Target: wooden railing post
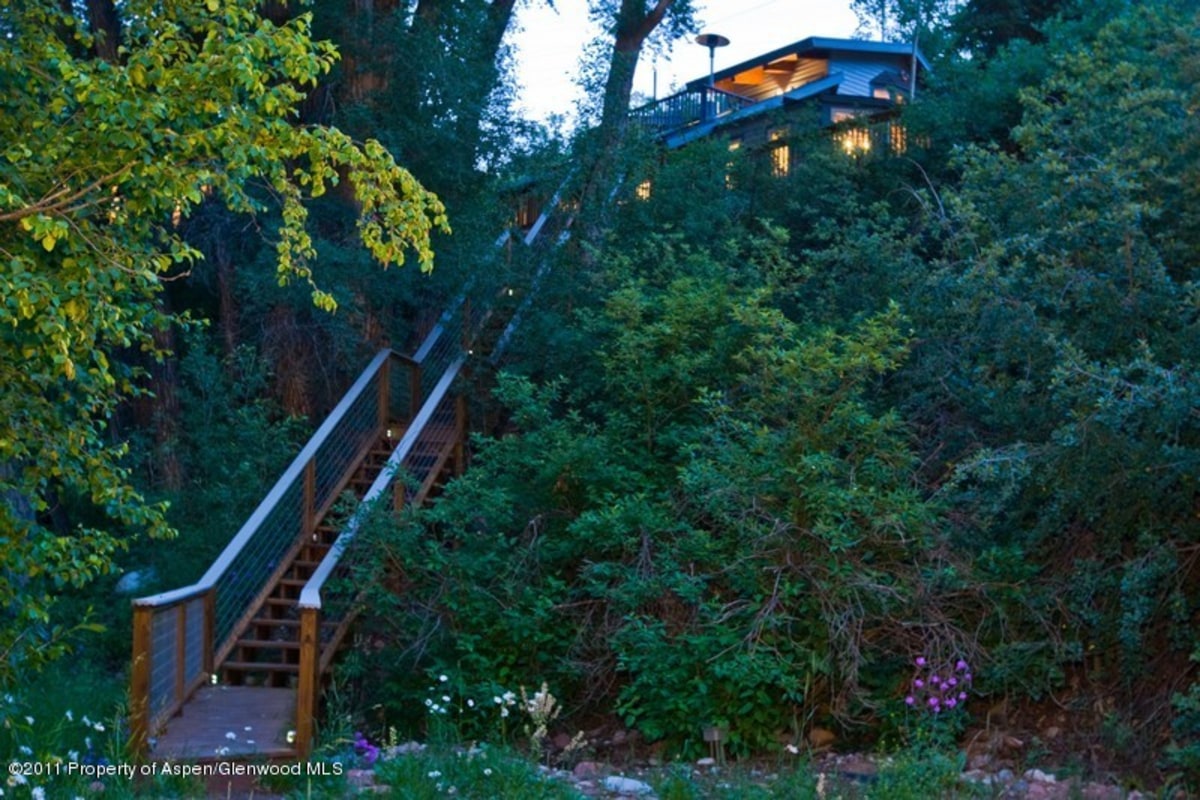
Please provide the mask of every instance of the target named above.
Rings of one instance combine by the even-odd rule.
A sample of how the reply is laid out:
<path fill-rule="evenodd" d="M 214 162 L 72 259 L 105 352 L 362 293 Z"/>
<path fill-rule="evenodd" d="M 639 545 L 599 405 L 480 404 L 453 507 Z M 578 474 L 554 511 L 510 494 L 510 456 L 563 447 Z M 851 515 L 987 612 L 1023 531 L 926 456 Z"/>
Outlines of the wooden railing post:
<path fill-rule="evenodd" d="M 303 504 L 302 516 L 303 532 L 306 537 L 311 537 L 315 529 L 316 499 L 316 457 L 308 461 L 304 468 L 303 481 Z"/>
<path fill-rule="evenodd" d="M 311 607 L 300 607 L 299 669 L 297 691 L 295 744 L 300 759 L 306 759 L 311 753 L 315 731 L 315 719 L 318 709 L 318 702 L 320 658 L 319 647 L 320 609 Z"/>
<path fill-rule="evenodd" d="M 410 373 L 410 396 L 409 423 L 415 418 L 421 409 L 421 387 L 422 369 L 421 365 L 415 363 L 411 366 Z"/>
<path fill-rule="evenodd" d="M 130 710 L 130 748 L 135 758 L 142 758 L 146 753 L 149 738 L 150 708 L 149 697 L 151 669 L 151 652 L 153 608 L 135 605 L 133 609 L 133 627 Z"/>
<path fill-rule="evenodd" d="M 390 387 L 391 357 L 382 364 L 379 375 L 378 398 L 378 426 L 381 430 L 386 428 L 390 421 Z"/>
<path fill-rule="evenodd" d="M 456 399 L 456 417 L 454 459 L 455 476 L 462 476 L 465 471 L 465 441 L 468 421 L 467 416 L 467 404 L 465 395 L 459 395 Z"/>
<path fill-rule="evenodd" d="M 215 642 L 216 586 L 205 592 L 203 604 L 203 633 L 202 670 L 211 677 L 215 672 L 214 654 Z"/>
<path fill-rule="evenodd" d="M 180 602 L 176 608 L 176 618 L 175 622 L 176 634 L 174 690 L 174 698 L 176 703 L 182 704 L 185 698 L 186 686 L 187 611 L 189 602 Z"/>

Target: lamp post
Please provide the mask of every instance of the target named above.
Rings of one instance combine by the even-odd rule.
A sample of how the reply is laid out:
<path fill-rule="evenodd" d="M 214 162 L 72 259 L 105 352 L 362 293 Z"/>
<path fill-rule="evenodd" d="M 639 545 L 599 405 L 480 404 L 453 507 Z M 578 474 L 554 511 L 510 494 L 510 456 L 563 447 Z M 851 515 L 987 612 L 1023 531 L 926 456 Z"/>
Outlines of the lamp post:
<path fill-rule="evenodd" d="M 708 48 L 710 59 L 710 77 L 708 89 L 705 93 L 705 98 L 703 110 L 703 119 L 707 120 L 713 116 L 714 109 L 710 105 L 714 103 L 714 69 L 715 49 L 729 45 L 731 40 L 721 35 L 712 33 L 705 33 L 697 36 L 696 43 Z"/>

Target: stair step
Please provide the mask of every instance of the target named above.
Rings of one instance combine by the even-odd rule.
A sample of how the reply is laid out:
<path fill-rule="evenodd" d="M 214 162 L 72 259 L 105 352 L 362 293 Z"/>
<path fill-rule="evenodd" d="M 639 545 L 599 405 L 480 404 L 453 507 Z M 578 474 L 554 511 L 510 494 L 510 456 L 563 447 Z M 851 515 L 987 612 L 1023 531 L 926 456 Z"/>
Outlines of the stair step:
<path fill-rule="evenodd" d="M 265 619 L 255 617 L 250 622 L 251 625 L 260 626 L 279 626 L 291 628 L 294 627 L 299 627 L 300 623 L 299 619 Z M 321 627 L 336 627 L 339 623 L 335 620 L 321 620 Z"/>
<path fill-rule="evenodd" d="M 264 605 L 275 606 L 295 607 L 298 602 L 299 598 L 289 598 L 267 597 L 264 601 Z"/>
<path fill-rule="evenodd" d="M 299 673 L 299 664 L 286 664 L 266 662 L 251 662 L 227 661 L 220 667 L 224 670 L 231 671 L 233 670 L 245 672 L 276 672 Z"/>
<path fill-rule="evenodd" d="M 268 650 L 272 649 L 297 650 L 300 646 L 298 641 L 280 640 L 248 639 L 239 639 L 236 643 L 237 647 L 254 648 Z"/>
<path fill-rule="evenodd" d="M 292 587 L 304 587 L 308 582 L 308 578 L 281 578 L 277 584 L 281 586 Z"/>

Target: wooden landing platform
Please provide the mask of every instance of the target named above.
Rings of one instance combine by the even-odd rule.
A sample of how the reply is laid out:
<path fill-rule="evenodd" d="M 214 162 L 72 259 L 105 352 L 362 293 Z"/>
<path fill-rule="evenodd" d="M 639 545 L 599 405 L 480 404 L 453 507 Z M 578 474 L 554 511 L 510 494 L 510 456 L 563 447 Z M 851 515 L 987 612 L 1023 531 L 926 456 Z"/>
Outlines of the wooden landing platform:
<path fill-rule="evenodd" d="M 288 733 L 295 727 L 296 694 L 294 689 L 219 685 L 201 687 L 177 715 L 169 719 L 157 737 L 149 755 L 152 760 L 206 761 L 255 758 L 272 759 L 296 758 L 296 749 L 288 741 Z"/>

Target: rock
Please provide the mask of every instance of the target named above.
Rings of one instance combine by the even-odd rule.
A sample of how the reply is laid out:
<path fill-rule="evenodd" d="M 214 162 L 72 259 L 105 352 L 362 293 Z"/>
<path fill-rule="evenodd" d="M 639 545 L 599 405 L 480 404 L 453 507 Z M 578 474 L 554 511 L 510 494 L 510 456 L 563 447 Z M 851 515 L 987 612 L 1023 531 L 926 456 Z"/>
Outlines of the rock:
<path fill-rule="evenodd" d="M 1030 769 L 1025 772 L 1023 777 L 1031 782 L 1056 783 L 1056 777 L 1037 769 Z"/>
<path fill-rule="evenodd" d="M 1006 768 L 1000 770 L 996 775 L 997 779 L 1001 782 L 1006 784 L 1010 783 L 1014 780 L 1015 776 L 1012 770 Z"/>
<path fill-rule="evenodd" d="M 375 782 L 375 775 L 373 770 L 357 769 L 350 769 L 346 774 L 346 778 L 347 782 L 350 786 L 360 790 L 374 786 Z"/>
<path fill-rule="evenodd" d="M 988 753 L 978 752 L 969 756 L 967 765 L 969 770 L 982 770 L 986 768 L 991 764 L 993 759 Z"/>
<path fill-rule="evenodd" d="M 617 746 L 623 745 L 628 740 L 629 736 L 628 732 L 623 729 L 619 729 L 612 734 L 611 741 L 612 745 Z"/>
<path fill-rule="evenodd" d="M 970 783 L 975 783 L 983 785 L 991 785 L 994 779 L 993 776 L 980 769 L 970 769 L 961 774 L 960 779 Z"/>
<path fill-rule="evenodd" d="M 711 757 L 706 757 L 697 760 L 695 765 L 703 767 L 712 766 L 716 764 L 716 760 Z"/>
<path fill-rule="evenodd" d="M 124 574 L 117 583 L 114 590 L 117 595 L 132 595 L 144 591 L 157 577 L 156 569 L 152 568 L 131 571 Z"/>
<path fill-rule="evenodd" d="M 1049 726 L 1042 733 L 1042 738 L 1048 740 L 1053 740 L 1059 738 L 1062 732 L 1058 726 Z"/>
<path fill-rule="evenodd" d="M 610 776 L 603 781 L 603 785 L 606 791 L 625 794 L 642 795 L 653 793 L 652 787 L 644 782 L 622 776 Z"/>
<path fill-rule="evenodd" d="M 820 727 L 814 727 L 809 732 L 807 737 L 811 746 L 815 749 L 819 750 L 829 748 L 836 739 L 836 735 L 830 730 Z"/>
<path fill-rule="evenodd" d="M 576 779 L 591 778 L 596 777 L 600 774 L 602 767 L 600 763 L 592 761 L 581 761 L 575 765 L 572 774 Z"/>

